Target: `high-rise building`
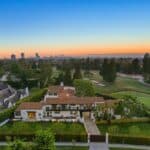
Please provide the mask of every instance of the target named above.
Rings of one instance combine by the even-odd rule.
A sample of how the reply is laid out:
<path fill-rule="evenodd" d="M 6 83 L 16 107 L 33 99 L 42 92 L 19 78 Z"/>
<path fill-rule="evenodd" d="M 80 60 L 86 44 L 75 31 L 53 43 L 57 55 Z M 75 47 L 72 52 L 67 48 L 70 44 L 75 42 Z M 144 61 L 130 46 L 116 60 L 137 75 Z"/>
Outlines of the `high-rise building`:
<path fill-rule="evenodd" d="M 11 60 L 16 60 L 16 55 L 14 54 L 11 55 Z"/>
<path fill-rule="evenodd" d="M 35 53 L 35 57 L 38 58 L 40 57 L 38 53 Z"/>
<path fill-rule="evenodd" d="M 35 59 L 38 61 L 40 59 L 40 55 L 37 53 L 35 53 Z"/>
<path fill-rule="evenodd" d="M 23 52 L 19 55 L 21 55 L 21 59 L 24 59 L 25 58 L 25 54 Z"/>

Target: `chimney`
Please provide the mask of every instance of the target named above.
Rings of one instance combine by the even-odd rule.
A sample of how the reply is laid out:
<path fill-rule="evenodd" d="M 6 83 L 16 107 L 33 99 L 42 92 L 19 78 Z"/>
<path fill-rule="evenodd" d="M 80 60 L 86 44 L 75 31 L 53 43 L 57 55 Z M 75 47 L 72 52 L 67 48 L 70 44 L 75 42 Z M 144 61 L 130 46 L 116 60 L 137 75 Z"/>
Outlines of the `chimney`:
<path fill-rule="evenodd" d="M 60 86 L 63 87 L 64 85 L 64 83 L 62 82 L 60 82 Z"/>

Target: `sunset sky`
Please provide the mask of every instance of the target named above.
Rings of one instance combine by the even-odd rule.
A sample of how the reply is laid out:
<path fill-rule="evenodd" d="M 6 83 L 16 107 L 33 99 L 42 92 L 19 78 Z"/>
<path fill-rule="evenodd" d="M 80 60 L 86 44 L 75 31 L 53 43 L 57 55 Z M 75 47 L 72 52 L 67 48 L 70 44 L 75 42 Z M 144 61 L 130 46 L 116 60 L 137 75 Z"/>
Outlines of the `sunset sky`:
<path fill-rule="evenodd" d="M 9 57 L 13 53 L 18 56 L 22 51 L 28 56 L 33 56 L 36 51 L 42 56 L 59 55 L 85 55 L 90 54 L 135 53 L 141 53 L 150 52 L 150 0 L 0 0 L 0 58 Z"/>

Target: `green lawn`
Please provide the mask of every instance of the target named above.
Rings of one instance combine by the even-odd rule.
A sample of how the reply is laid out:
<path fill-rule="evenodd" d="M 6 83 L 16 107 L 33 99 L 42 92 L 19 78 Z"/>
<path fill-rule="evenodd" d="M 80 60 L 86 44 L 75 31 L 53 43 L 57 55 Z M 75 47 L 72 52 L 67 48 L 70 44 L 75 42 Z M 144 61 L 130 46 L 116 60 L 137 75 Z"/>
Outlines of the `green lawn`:
<path fill-rule="evenodd" d="M 61 147 L 57 147 L 57 150 L 89 150 L 89 148 L 87 147 L 83 147 L 75 146 L 73 147 L 69 146 L 71 147 L 62 146 Z"/>
<path fill-rule="evenodd" d="M 122 135 L 137 136 L 145 136 L 150 137 L 150 123 L 121 123 L 120 124 L 116 124 L 108 125 L 106 124 L 102 125 L 104 124 L 99 124 L 98 127 L 102 134 L 105 134 L 107 132 L 113 135 Z"/>
<path fill-rule="evenodd" d="M 84 147 L 74 146 L 75 147 L 68 146 L 70 147 L 64 146 L 61 146 L 57 147 L 57 150 L 89 150 L 89 148 L 88 147 Z M 0 150 L 6 150 L 8 149 L 4 146 L 0 146 Z"/>
<path fill-rule="evenodd" d="M 22 134 L 27 133 L 31 133 L 31 134 L 36 132 L 37 130 L 42 129 L 51 128 L 54 133 L 57 134 L 86 134 L 85 130 L 83 125 L 78 123 L 70 123 L 48 122 L 12 122 L 7 124 L 2 127 L 0 127 L 0 133 L 10 134 L 15 133 L 17 134 L 22 133 Z"/>
<path fill-rule="evenodd" d="M 104 94 L 116 97 L 117 98 L 121 98 L 125 95 L 130 95 L 138 97 L 138 101 L 139 100 L 147 106 L 150 107 L 150 87 L 145 85 L 144 85 L 136 80 L 130 78 L 124 77 L 117 77 L 115 82 L 113 84 L 104 82 L 101 76 L 100 76 L 98 71 L 92 71 L 93 75 L 90 77 L 89 78 L 93 80 L 99 81 L 101 83 L 105 84 L 105 86 L 95 86 L 95 89 L 96 93 Z"/>
<path fill-rule="evenodd" d="M 102 82 L 107 86 L 100 87 L 96 87 L 97 92 L 100 92 L 106 94 L 110 94 L 115 92 L 126 91 L 135 91 L 143 93 L 150 94 L 150 87 L 148 86 L 146 86 L 141 83 L 140 83 L 136 80 L 128 78 L 122 77 L 117 77 L 116 81 L 112 84 L 110 83 L 106 83 Z"/>
<path fill-rule="evenodd" d="M 137 97 L 137 99 L 147 106 L 150 107 L 150 94 L 140 93 L 141 92 L 127 91 L 123 91 L 121 92 L 116 92 L 111 94 L 112 96 L 118 98 L 122 98 L 126 95 L 130 95 L 136 97 Z"/>
<path fill-rule="evenodd" d="M 141 150 L 143 149 L 139 149 L 127 148 L 109 148 L 109 150 Z"/>

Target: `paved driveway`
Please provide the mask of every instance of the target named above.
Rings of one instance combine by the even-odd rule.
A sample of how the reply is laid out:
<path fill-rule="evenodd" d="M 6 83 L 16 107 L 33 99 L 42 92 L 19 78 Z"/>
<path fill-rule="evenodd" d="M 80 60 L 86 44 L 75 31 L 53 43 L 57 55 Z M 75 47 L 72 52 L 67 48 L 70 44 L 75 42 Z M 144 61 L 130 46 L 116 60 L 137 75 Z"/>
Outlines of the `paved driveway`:
<path fill-rule="evenodd" d="M 91 143 L 90 144 L 89 150 L 109 150 L 106 144 L 104 143 L 93 143 L 95 142 Z"/>

